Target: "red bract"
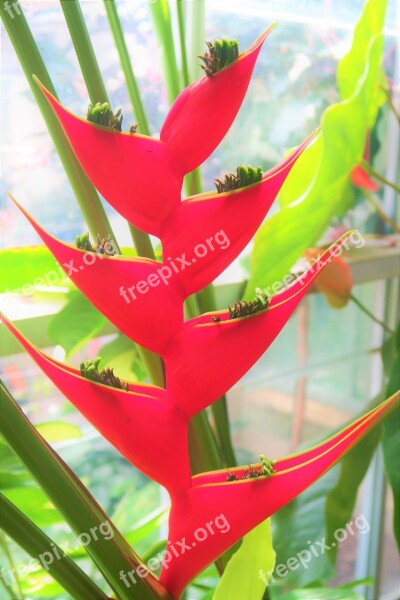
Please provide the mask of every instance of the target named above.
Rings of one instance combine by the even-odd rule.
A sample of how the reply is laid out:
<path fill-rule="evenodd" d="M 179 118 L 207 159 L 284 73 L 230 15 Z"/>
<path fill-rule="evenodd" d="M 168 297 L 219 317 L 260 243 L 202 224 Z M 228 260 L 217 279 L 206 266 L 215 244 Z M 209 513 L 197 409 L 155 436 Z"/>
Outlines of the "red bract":
<path fill-rule="evenodd" d="M 170 591 L 174 597 L 179 598 L 184 588 L 193 577 L 250 530 L 292 500 L 320 477 L 372 428 L 400 404 L 400 392 L 369 413 L 323 444 L 292 457 L 280 459 L 274 465 L 276 472 L 272 476 L 230 482 L 226 482 L 227 471 L 194 478 L 194 486 L 174 499 L 169 522 L 169 542 L 163 570 L 161 574 L 161 581 Z M 244 467 L 233 470 L 239 474 L 243 472 Z"/>
<path fill-rule="evenodd" d="M 323 269 L 327 266 L 346 240 L 347 233 L 322 255 L 318 261 L 288 288 L 272 297 L 268 309 L 254 315 L 230 320 L 228 311 L 208 314 L 186 322 L 182 330 L 168 346 L 165 354 L 167 385 L 175 401 L 188 415 L 192 416 L 216 400 L 236 383 L 264 353 L 282 329 L 303 297 Z M 221 319 L 218 323 L 212 321 L 213 316 L 217 316 Z M 187 392 L 190 388 L 190 401 Z"/>
<path fill-rule="evenodd" d="M 230 127 L 246 92 L 258 54 L 273 25 L 237 60 L 214 75 L 203 78 L 183 91 L 172 107 L 161 130 L 161 142 L 136 134 L 122 134 L 75 117 L 42 88 L 88 177 L 112 205 L 136 226 L 159 236 L 163 244 L 163 263 L 147 259 L 104 255 L 80 250 L 49 235 L 23 209 L 19 207 L 74 283 L 101 312 L 132 340 L 163 356 L 166 368 L 166 390 L 146 385 L 129 385 L 129 392 L 86 380 L 77 370 L 57 362 L 34 347 L 5 319 L 5 324 L 53 382 L 81 412 L 129 461 L 169 490 L 172 503 L 169 538 L 161 580 L 177 599 L 188 582 L 213 560 L 264 519 L 288 503 L 332 466 L 342 455 L 399 402 L 399 394 L 324 443 L 295 456 L 277 460 L 273 476 L 226 482 L 226 470 L 190 477 L 188 442 L 188 421 L 233 386 L 273 342 L 321 271 L 328 265 L 344 242 L 345 236 L 325 252 L 318 261 L 293 284 L 271 298 L 268 307 L 249 316 L 231 319 L 228 311 L 208 314 L 183 322 L 183 301 L 209 283 L 239 255 L 263 220 L 297 158 L 314 137 L 314 133 L 285 160 L 252 186 L 225 193 L 207 193 L 180 200 L 183 175 L 201 163 L 215 148 Z M 208 529 L 219 515 L 227 521 L 226 532 Z M 194 532 L 206 527 L 204 540 L 193 539 Z M 244 466 L 232 470 L 242 476 Z"/>
<path fill-rule="evenodd" d="M 210 77 L 205 76 L 187 87 L 178 97 L 171 108 L 166 118 L 160 133 L 160 139 L 171 145 L 185 166 L 185 173 L 190 172 L 203 162 L 219 144 L 231 126 L 245 96 L 258 55 L 264 42 L 277 24 L 273 24 L 264 31 L 248 50 L 240 54 L 237 60 L 214 75 Z"/>
<path fill-rule="evenodd" d="M 6 326 L 44 372 L 95 428 L 133 464 L 151 478 L 163 485 L 173 494 L 189 487 L 191 478 L 187 448 L 187 418 L 171 403 L 166 390 L 150 385 L 140 384 L 129 384 L 129 392 L 100 384 L 89 380 L 81 376 L 79 371 L 50 358 L 34 346 L 2 315 L 2 320 Z"/>

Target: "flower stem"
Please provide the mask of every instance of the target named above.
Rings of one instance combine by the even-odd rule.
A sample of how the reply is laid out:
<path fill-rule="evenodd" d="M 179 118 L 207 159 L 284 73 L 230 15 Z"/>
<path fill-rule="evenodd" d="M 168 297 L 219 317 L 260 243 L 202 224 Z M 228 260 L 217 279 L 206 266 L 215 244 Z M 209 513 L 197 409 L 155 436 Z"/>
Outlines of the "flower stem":
<path fill-rule="evenodd" d="M 107 600 L 107 596 L 102 591 L 69 557 L 64 555 L 63 551 L 38 527 L 0 492 L 0 506 L 1 526 L 8 535 L 21 547 L 34 558 L 49 551 L 56 556 L 63 557 L 49 565 L 49 573 L 75 600 Z M 25 598 L 20 587 L 18 598 Z M 16 569 L 12 570 L 16 578 Z"/>
<path fill-rule="evenodd" d="M 162 48 L 162 56 L 163 68 L 165 76 L 165 83 L 169 102 L 171 105 L 178 95 L 180 91 L 180 81 L 176 58 L 169 6 L 168 0 L 158 0 L 150 3 L 150 9 L 158 39 Z"/>
<path fill-rule="evenodd" d="M 78 60 L 93 106 L 98 102 L 108 102 L 108 97 L 98 64 L 80 6 L 78 0 L 61 0 L 61 5 Z"/>
<path fill-rule="evenodd" d="M 400 194 L 400 187 L 395 184 L 396 183 L 391 182 L 388 180 L 374 169 L 367 161 L 363 160 L 361 164 L 362 168 L 370 174 L 373 178 L 390 187 L 398 194 Z"/>
<path fill-rule="evenodd" d="M 186 88 L 190 83 L 190 79 L 188 65 L 186 44 L 185 31 L 185 22 L 184 7 L 183 0 L 177 0 L 177 10 L 179 31 L 180 47 L 181 53 L 182 67 L 182 71 L 183 83 Z"/>
<path fill-rule="evenodd" d="M 365 188 L 360 188 L 362 193 L 367 200 L 373 207 L 377 213 L 396 233 L 400 233 L 400 228 L 393 219 L 386 214 L 386 212 L 382 209 L 380 205 L 371 194 Z"/>
<path fill-rule="evenodd" d="M 36 75 L 52 94 L 58 97 L 23 13 L 21 5 L 19 8 L 20 13 L 17 18 L 11 19 L 6 13 L 2 2 L 0 8 L 4 26 L 9 36 L 29 84 L 34 97 L 45 121 L 63 166 L 78 202 L 84 218 L 94 239 L 98 233 L 102 238 L 109 234 L 115 238 L 103 206 L 95 189 L 89 181 L 76 158 L 64 133 L 47 101 L 32 78 L 32 73 Z"/>
<path fill-rule="evenodd" d="M 132 67 L 131 62 L 117 10 L 114 0 L 104 0 L 105 7 L 110 27 L 119 56 L 122 68 L 125 78 L 128 92 L 132 105 L 134 109 L 135 117 L 140 124 L 140 133 L 150 136 L 150 131 L 146 115 L 135 76 Z"/>
<path fill-rule="evenodd" d="M 381 321 L 371 312 L 365 307 L 366 306 L 352 294 L 351 293 L 350 298 L 360 309 L 363 312 L 373 321 L 381 326 L 387 333 L 392 334 L 394 333 L 385 323 Z"/>
<path fill-rule="evenodd" d="M 389 107 L 393 113 L 396 119 L 399 126 L 400 126 L 400 115 L 397 111 L 395 105 L 393 101 L 392 95 L 389 90 L 388 90 L 382 86 L 381 87 L 381 88 L 387 97 L 387 100 Z"/>

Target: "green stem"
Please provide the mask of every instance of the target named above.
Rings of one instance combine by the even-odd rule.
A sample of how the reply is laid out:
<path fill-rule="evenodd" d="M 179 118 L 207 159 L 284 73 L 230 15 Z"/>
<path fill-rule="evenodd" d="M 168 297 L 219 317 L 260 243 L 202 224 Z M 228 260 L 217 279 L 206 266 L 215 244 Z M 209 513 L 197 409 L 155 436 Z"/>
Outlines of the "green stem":
<path fill-rule="evenodd" d="M 189 451 L 192 474 L 195 475 L 204 472 L 221 469 L 221 461 L 215 437 L 209 423 L 206 411 L 202 411 L 193 417 L 189 424 Z"/>
<path fill-rule="evenodd" d="M 190 79 L 188 65 L 186 44 L 185 33 L 185 22 L 184 7 L 183 0 L 177 0 L 177 10 L 178 20 L 179 34 L 181 55 L 182 65 L 182 71 L 183 83 L 186 88 L 190 83 Z"/>
<path fill-rule="evenodd" d="M 158 0 L 150 3 L 150 8 L 157 35 L 161 45 L 163 68 L 165 76 L 165 83 L 169 102 L 171 105 L 178 95 L 180 91 L 180 86 L 179 75 L 176 58 L 175 49 L 170 16 L 169 4 L 168 0 Z"/>
<path fill-rule="evenodd" d="M 34 479 L 69 524 L 76 535 L 97 528 L 104 522 L 99 515 L 97 505 L 88 492 L 84 498 L 81 483 L 74 480 L 68 467 L 33 427 L 2 383 L 0 389 L 1 414 L 0 431 L 11 448 L 24 464 Z M 134 592 L 125 586 L 120 579 L 120 573 L 122 569 L 127 573 L 134 567 L 140 564 L 140 560 L 132 551 L 130 555 L 119 545 L 117 535 L 110 539 L 101 538 L 85 547 L 88 553 L 120 600 L 132 600 L 136 598 L 143 600 L 154 599 L 155 595 L 149 586 L 160 586 L 152 576 L 142 579 L 137 579 Z M 113 528 L 117 532 L 111 522 L 105 517 Z"/>
<path fill-rule="evenodd" d="M 0 531 L 0 545 L 3 551 L 9 565 L 12 573 L 15 580 L 15 583 L 19 597 L 22 600 L 24 599 L 24 596 L 19 579 L 9 547 L 6 537 L 2 531 Z M 0 516 L 3 520 L 3 514 L 0 509 Z M 8 533 L 5 527 L 1 526 L 4 531 Z M 3 496 L 0 494 L 0 498 Z M 1 510 L 1 504 L 0 507 Z"/>
<path fill-rule="evenodd" d="M 356 298 L 352 293 L 349 298 L 360 308 L 360 310 L 363 312 L 372 320 L 376 323 L 380 325 L 387 333 L 392 334 L 394 333 L 386 324 L 381 321 L 361 303 L 361 301 Z"/>
<path fill-rule="evenodd" d="M 382 86 L 381 87 L 381 88 L 387 97 L 387 100 L 389 107 L 393 113 L 396 119 L 399 126 L 400 126 L 400 114 L 398 113 L 394 104 L 392 96 L 389 90 L 388 90 Z"/>
<path fill-rule="evenodd" d="M 108 97 L 96 58 L 94 51 L 84 19 L 79 2 L 76 0 L 60 0 L 61 5 L 82 73 L 93 105 L 99 102 L 103 103 L 108 101 Z"/>
<path fill-rule="evenodd" d="M 57 558 L 48 565 L 48 572 L 66 591 L 71 597 L 77 600 L 107 600 L 107 596 L 102 591 L 69 557 L 64 555 L 64 552 L 23 513 L 0 492 L 0 507 L 1 527 L 8 535 L 32 557 L 36 558 L 46 552 Z M 20 598 L 24 598 L 21 588 L 19 588 Z"/>
<path fill-rule="evenodd" d="M 52 94 L 57 97 L 54 87 L 25 18 L 21 6 L 19 6 L 20 14 L 15 18 L 11 19 L 5 10 L 3 1 L 0 6 L 0 10 L 5 28 L 9 36 L 38 106 L 44 119 L 72 188 L 77 199 L 84 218 L 94 239 L 98 233 L 103 237 L 110 233 L 115 240 L 115 238 L 103 206 L 95 189 L 89 181 L 76 158 L 64 133 L 47 101 L 31 76 L 35 74 Z"/>
<path fill-rule="evenodd" d="M 134 109 L 135 116 L 140 124 L 139 131 L 145 135 L 150 136 L 150 132 L 146 115 L 134 73 L 132 68 L 130 59 L 117 10 L 116 3 L 112 0 L 104 0 L 105 7 L 110 27 L 119 56 L 126 83 L 129 96 Z"/>
<path fill-rule="evenodd" d="M 366 171 L 375 179 L 380 182 L 390 187 L 398 194 L 400 194 L 400 187 L 393 183 L 388 180 L 374 169 L 367 161 L 363 160 L 361 164 L 362 168 Z"/>
<path fill-rule="evenodd" d="M 190 53 L 191 57 L 190 71 L 191 75 L 191 80 L 193 81 L 200 77 L 203 73 L 203 72 L 199 65 L 200 63 L 198 55 L 202 54 L 205 38 L 205 5 L 204 0 L 195 0 L 197 1 L 190 4 L 191 12 L 191 49 Z"/>
<path fill-rule="evenodd" d="M 380 205 L 371 194 L 365 188 L 360 188 L 361 192 L 367 200 L 373 207 L 377 213 L 396 233 L 400 233 L 400 228 L 392 218 L 387 215 L 385 211 L 381 207 Z"/>

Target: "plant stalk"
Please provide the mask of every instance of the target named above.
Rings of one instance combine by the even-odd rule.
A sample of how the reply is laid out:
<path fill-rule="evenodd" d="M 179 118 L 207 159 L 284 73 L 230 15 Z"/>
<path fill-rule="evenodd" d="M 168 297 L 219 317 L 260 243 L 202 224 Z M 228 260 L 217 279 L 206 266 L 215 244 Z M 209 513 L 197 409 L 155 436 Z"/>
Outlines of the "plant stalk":
<path fill-rule="evenodd" d="M 377 213 L 396 233 L 400 233 L 400 228 L 394 220 L 390 217 L 386 213 L 375 199 L 372 194 L 365 189 L 360 187 L 362 193 L 367 200 L 373 207 Z"/>
<path fill-rule="evenodd" d="M 35 558 L 47 552 L 55 556 L 56 560 L 48 565 L 48 572 L 65 590 L 74 600 L 107 600 L 107 596 L 102 591 L 76 564 L 73 560 L 64 554 L 63 550 L 59 547 L 38 527 L 0 492 L 0 507 L 1 527 L 9 536 L 31 556 Z M 24 598 L 21 588 L 19 587 L 19 598 Z"/>

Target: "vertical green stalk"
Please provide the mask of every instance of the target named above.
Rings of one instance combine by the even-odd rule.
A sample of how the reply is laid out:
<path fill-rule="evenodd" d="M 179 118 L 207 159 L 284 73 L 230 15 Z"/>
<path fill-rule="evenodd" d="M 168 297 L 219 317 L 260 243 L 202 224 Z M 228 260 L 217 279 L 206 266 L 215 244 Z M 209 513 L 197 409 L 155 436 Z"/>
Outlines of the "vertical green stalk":
<path fill-rule="evenodd" d="M 188 66 L 187 53 L 186 43 L 185 36 L 185 21 L 184 8 L 183 4 L 184 0 L 177 0 L 177 10 L 179 31 L 180 47 L 181 53 L 182 67 L 182 71 L 183 83 L 186 88 L 190 83 L 190 78 Z"/>
<path fill-rule="evenodd" d="M 198 55 L 201 54 L 204 47 L 205 35 L 205 5 L 204 0 L 197 0 L 191 3 L 191 44 L 190 57 L 191 55 L 190 69 L 191 81 L 195 80 L 200 77 L 203 73 L 199 65 Z"/>
<path fill-rule="evenodd" d="M 140 132 L 147 136 L 151 135 L 144 107 L 141 98 L 139 89 L 131 63 L 116 5 L 114 0 L 104 0 L 105 7 L 110 27 L 119 56 L 122 68 L 125 78 L 128 92 L 132 105 L 134 109 L 135 117 L 140 124 Z"/>
<path fill-rule="evenodd" d="M 47 101 L 31 76 L 35 74 L 51 93 L 57 98 L 57 95 L 46 68 L 20 6 L 19 7 L 20 14 L 12 20 L 4 8 L 4 3 L 1 1 L 0 10 L 4 25 L 27 79 L 36 102 L 42 114 L 72 188 L 77 199 L 84 218 L 94 238 L 98 233 L 103 237 L 110 233 L 115 239 L 108 219 L 99 197 L 95 189 L 89 181 L 76 158 L 64 133 Z"/>
<path fill-rule="evenodd" d="M 163 68 L 165 75 L 165 81 L 169 103 L 172 104 L 175 99 L 180 93 L 180 81 L 175 52 L 175 49 L 170 16 L 169 4 L 168 0 L 158 0 L 155 2 L 150 2 L 150 8 L 157 35 L 162 47 L 162 56 Z"/>
<path fill-rule="evenodd" d="M 108 97 L 94 51 L 79 3 L 75 0 L 61 0 L 61 5 L 79 63 L 90 97 L 92 104 L 107 102 Z"/>
<path fill-rule="evenodd" d="M 107 596 L 102 591 L 69 557 L 64 555 L 63 551 L 23 513 L 0 492 L 0 524 L 3 530 L 21 547 L 32 557 L 36 558 L 46 552 L 61 558 L 54 561 L 48 567 L 49 575 L 55 579 L 74 600 L 107 600 Z M 20 587 L 18 598 L 25 598 Z M 15 569 L 13 572 L 15 577 Z"/>

